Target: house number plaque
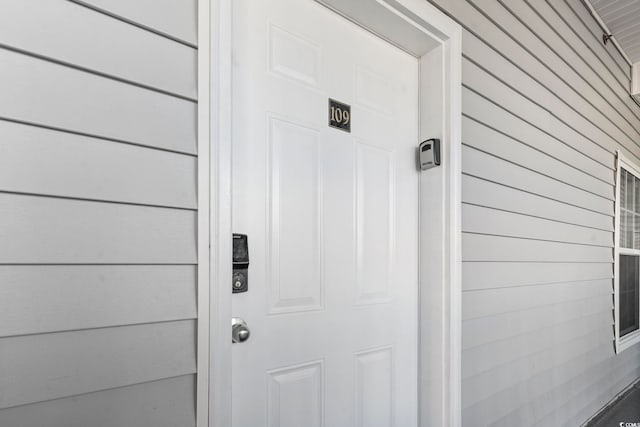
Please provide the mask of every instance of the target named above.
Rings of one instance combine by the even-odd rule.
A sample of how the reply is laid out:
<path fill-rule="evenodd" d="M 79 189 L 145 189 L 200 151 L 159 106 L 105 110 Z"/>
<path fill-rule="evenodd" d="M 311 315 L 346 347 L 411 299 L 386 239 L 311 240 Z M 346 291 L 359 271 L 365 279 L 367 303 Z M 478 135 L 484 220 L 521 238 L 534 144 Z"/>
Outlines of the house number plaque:
<path fill-rule="evenodd" d="M 351 117 L 350 106 L 346 104 L 337 101 L 333 99 L 329 98 L 329 112 L 329 126 L 345 131 L 350 133 L 351 123 Z"/>

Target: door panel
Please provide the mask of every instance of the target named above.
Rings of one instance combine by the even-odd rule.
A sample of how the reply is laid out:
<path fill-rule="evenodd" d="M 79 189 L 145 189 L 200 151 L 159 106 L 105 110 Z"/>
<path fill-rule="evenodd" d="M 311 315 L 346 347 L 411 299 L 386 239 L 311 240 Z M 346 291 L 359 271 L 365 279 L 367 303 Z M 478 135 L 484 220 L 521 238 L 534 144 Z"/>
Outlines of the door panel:
<path fill-rule="evenodd" d="M 250 262 L 248 292 L 233 295 L 233 314 L 246 320 L 251 331 L 250 340 L 233 345 L 233 427 L 346 426 L 417 426 L 418 180 L 415 164 L 415 150 L 418 140 L 418 60 L 311 0 L 238 0 L 234 2 L 233 69 L 233 231 L 249 235 Z M 328 126 L 328 98 L 351 105 L 351 133 Z"/>
<path fill-rule="evenodd" d="M 321 200 L 322 192 L 321 184 L 320 133 L 314 129 L 270 117 L 269 137 L 270 153 L 268 166 L 270 182 L 268 197 L 270 208 L 270 220 L 267 238 L 270 242 L 269 262 L 270 276 L 270 302 L 269 313 L 298 312 L 322 308 L 323 285 L 322 280 L 321 232 L 322 228 Z"/>

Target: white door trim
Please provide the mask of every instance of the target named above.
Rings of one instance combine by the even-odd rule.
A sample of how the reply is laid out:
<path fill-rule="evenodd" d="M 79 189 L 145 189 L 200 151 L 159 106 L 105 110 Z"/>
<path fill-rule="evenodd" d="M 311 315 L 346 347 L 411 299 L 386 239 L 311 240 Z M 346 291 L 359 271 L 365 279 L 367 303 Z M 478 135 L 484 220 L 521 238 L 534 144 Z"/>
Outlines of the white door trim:
<path fill-rule="evenodd" d="M 231 246 L 232 240 L 231 217 L 231 50 L 232 0 L 198 0 L 199 4 L 199 108 L 199 165 L 198 180 L 199 202 L 199 238 L 198 337 L 197 426 L 202 427 L 231 427 L 231 389 L 232 385 L 231 344 Z M 436 275 L 442 294 L 438 306 L 441 314 L 442 350 L 441 375 L 429 384 L 430 398 L 434 388 L 439 388 L 442 425 L 458 427 L 461 423 L 461 193 L 461 27 L 425 0 L 374 0 L 386 4 L 397 11 L 398 6 L 427 24 L 433 29 L 432 33 L 442 49 L 442 103 L 444 107 L 442 122 L 443 145 L 447 146 L 441 174 L 440 199 L 442 219 L 442 239 L 434 239 L 432 244 L 442 255 L 442 272 Z M 426 307 L 420 306 L 421 316 Z M 210 286 L 201 286 L 208 281 Z M 422 418 L 421 425 L 427 426 Z"/>
<path fill-rule="evenodd" d="M 198 230 L 197 243 L 198 262 L 197 273 L 197 343 L 196 362 L 197 366 L 196 389 L 196 421 L 198 426 L 207 426 L 209 422 L 209 391 L 210 373 L 209 369 L 210 351 L 210 292 L 214 290 L 211 286 L 210 267 L 213 260 L 210 253 L 210 198 L 213 194 L 210 188 L 211 179 L 211 171 L 210 150 L 217 145 L 212 144 L 210 119 L 212 92 L 210 77 L 212 68 L 210 50 L 211 52 L 211 13 L 209 0 L 198 0 L 198 42 L 197 85 L 198 89 L 197 128 L 197 150 L 198 154 L 197 165 L 197 226 Z"/>
<path fill-rule="evenodd" d="M 206 212 L 206 218 L 198 222 L 205 227 L 198 230 L 199 245 L 199 254 L 206 258 L 207 277 L 199 274 L 198 294 L 197 395 L 197 427 L 231 426 L 231 293 L 230 280 L 232 273 L 231 172 L 231 14 L 232 0 L 198 0 L 198 131 L 199 145 L 198 193 L 207 193 L 198 203 L 199 212 Z"/>

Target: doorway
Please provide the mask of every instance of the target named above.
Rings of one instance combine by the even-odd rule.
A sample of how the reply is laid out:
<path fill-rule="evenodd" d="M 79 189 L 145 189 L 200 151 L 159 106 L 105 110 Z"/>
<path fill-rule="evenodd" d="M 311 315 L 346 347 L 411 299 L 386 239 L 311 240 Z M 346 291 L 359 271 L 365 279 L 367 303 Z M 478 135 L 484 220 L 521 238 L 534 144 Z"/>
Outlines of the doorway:
<path fill-rule="evenodd" d="M 459 142 L 459 103 L 446 102 L 456 96 L 456 51 L 459 47 L 459 28 L 439 14 L 430 20 L 442 20 L 440 28 L 419 18 L 434 8 L 421 2 L 351 1 L 271 0 L 258 3 L 234 0 L 227 16 L 231 23 L 228 33 L 231 121 L 229 194 L 234 204 L 225 231 L 247 234 L 250 260 L 247 292 L 231 294 L 231 287 L 220 285 L 212 302 L 211 385 L 212 421 L 235 426 L 437 425 L 426 420 L 453 420 L 457 411 L 456 369 L 456 320 L 449 318 L 458 303 L 455 296 L 459 221 L 451 210 L 459 196 L 456 147 Z M 442 137 L 445 166 L 423 174 L 416 170 L 415 152 L 418 142 L 429 137 Z M 251 332 L 248 340 L 231 345 L 223 343 L 231 317 L 242 318 Z M 232 388 L 231 396 L 214 395 L 226 383 Z M 217 261 L 232 260 L 219 249 Z M 348 131 L 338 126 L 347 122 Z"/>
<path fill-rule="evenodd" d="M 249 237 L 248 291 L 232 295 L 232 315 L 245 321 L 251 337 L 232 346 L 232 423 L 233 427 L 417 426 L 418 358 L 418 173 L 415 166 L 415 148 L 418 141 L 419 64 L 418 59 L 312 0 L 235 0 L 233 15 L 233 63 L 232 229 Z"/>

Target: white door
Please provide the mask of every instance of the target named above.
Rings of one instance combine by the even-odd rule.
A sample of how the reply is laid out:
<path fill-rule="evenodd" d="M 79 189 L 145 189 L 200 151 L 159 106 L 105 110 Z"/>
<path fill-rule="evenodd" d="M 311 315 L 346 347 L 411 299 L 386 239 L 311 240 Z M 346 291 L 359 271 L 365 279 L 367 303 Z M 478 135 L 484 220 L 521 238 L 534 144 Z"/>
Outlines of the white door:
<path fill-rule="evenodd" d="M 247 292 L 233 295 L 232 315 L 246 320 L 252 334 L 246 342 L 233 344 L 233 427 L 331 427 L 352 426 L 375 427 L 413 427 L 417 425 L 418 264 L 418 177 L 415 154 L 418 138 L 418 61 L 413 57 L 311 0 L 234 0 L 233 5 L 233 230 L 248 235 L 250 263 Z M 329 127 L 329 98 L 351 106 L 350 117 L 351 132 Z"/>

